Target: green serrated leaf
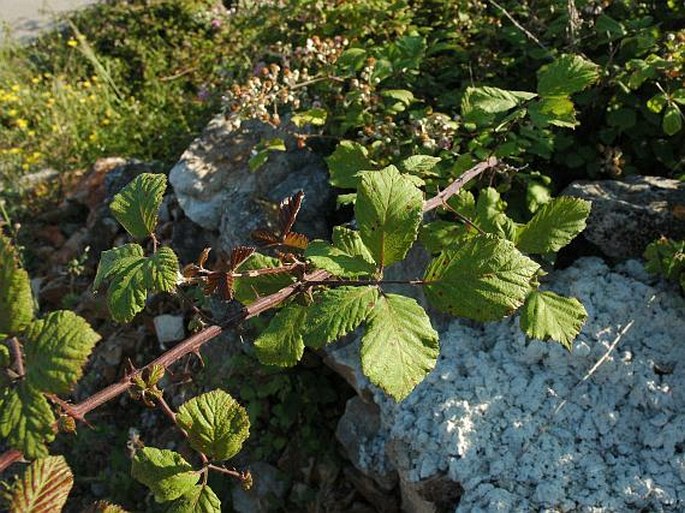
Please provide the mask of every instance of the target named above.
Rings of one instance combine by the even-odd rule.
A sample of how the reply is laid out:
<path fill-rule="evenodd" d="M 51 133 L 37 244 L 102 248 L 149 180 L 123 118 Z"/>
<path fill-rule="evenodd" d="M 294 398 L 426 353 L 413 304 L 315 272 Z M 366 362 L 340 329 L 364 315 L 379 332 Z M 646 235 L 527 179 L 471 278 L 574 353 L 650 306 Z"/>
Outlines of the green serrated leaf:
<path fill-rule="evenodd" d="M 288 367 L 296 365 L 303 355 L 304 345 L 302 334 L 302 327 L 306 321 L 307 313 L 305 308 L 297 304 L 289 304 L 276 313 L 267 327 L 254 342 L 256 354 L 261 363 L 265 365 L 274 365 L 282 367 Z"/>
<path fill-rule="evenodd" d="M 188 440 L 191 447 L 214 460 L 224 460 L 234 457 L 241 449 L 243 444 L 248 437 L 250 424 L 246 410 L 229 394 L 222 390 L 217 389 L 186 401 L 179 409 L 176 418 L 178 425 L 188 433 Z"/>
<path fill-rule="evenodd" d="M 538 126 L 543 128 L 552 125 L 567 128 L 573 128 L 578 125 L 574 104 L 568 96 L 546 96 L 530 105 L 529 110 L 529 114 L 532 121 Z"/>
<path fill-rule="evenodd" d="M 49 456 L 34 461 L 26 470 L 22 478 L 17 480 L 13 487 L 9 513 L 59 513 L 64 506 L 74 481 L 72 472 L 63 456 Z"/>
<path fill-rule="evenodd" d="M 152 234 L 157 223 L 158 213 L 167 184 L 167 177 L 163 174 L 143 173 L 135 178 L 116 195 L 110 205 L 110 209 L 117 220 L 131 236 L 137 239 L 143 239 Z"/>
<path fill-rule="evenodd" d="M 340 287 L 326 290 L 317 295 L 315 303 L 308 308 L 307 323 L 303 326 L 305 346 L 319 349 L 328 343 L 334 341 L 356 329 L 366 318 L 373 308 L 378 298 L 378 289 L 374 287 L 358 286 L 360 287 Z"/>
<path fill-rule="evenodd" d="M 682 118 L 683 116 L 679 108 L 675 103 L 671 103 L 666 108 L 662 123 L 662 129 L 666 135 L 671 136 L 679 132 L 682 128 Z"/>
<path fill-rule="evenodd" d="M 392 165 L 381 170 L 360 173 L 361 179 L 355 209 L 356 218 L 360 228 L 359 232 L 362 240 L 371 253 L 376 263 L 382 266 L 387 266 L 403 259 L 416 239 L 422 216 L 423 197 L 421 191 L 415 186 Z"/>
<path fill-rule="evenodd" d="M 20 268 L 16 251 L 10 240 L 0 233 L 0 333 L 10 334 L 16 334 L 22 331 L 27 324 L 33 319 L 34 311 L 34 305 L 28 272 Z"/>
<path fill-rule="evenodd" d="M 194 487 L 184 495 L 172 503 L 166 513 L 221 513 L 221 502 L 211 488 L 206 485 L 199 485 Z"/>
<path fill-rule="evenodd" d="M 52 410 L 45 396 L 25 382 L 13 388 L 0 389 L 0 437 L 4 438 L 9 446 L 23 452 L 24 456 L 28 458 L 37 458 L 47 456 L 48 452 L 45 444 L 54 440 L 55 434 L 52 428 L 55 418 Z"/>
<path fill-rule="evenodd" d="M 200 478 L 200 472 L 193 470 L 192 466 L 179 454 L 171 450 L 159 449 L 152 447 L 145 447 L 137 450 L 132 460 L 131 475 L 151 490 L 158 502 L 163 502 L 177 499 L 192 490 Z"/>
<path fill-rule="evenodd" d="M 113 249 L 102 252 L 93 285 L 93 289 L 97 290 L 104 281 L 121 272 L 121 270 L 127 268 L 132 262 L 137 261 L 144 256 L 143 248 L 139 245 L 134 243 L 130 243 Z"/>
<path fill-rule="evenodd" d="M 170 292 L 174 290 L 179 278 L 177 257 L 171 248 L 165 246 L 158 249 L 156 253 L 149 257 L 143 257 L 143 249 L 138 244 L 128 244 L 124 246 L 103 252 L 96 276 L 94 285 L 99 286 L 105 280 L 110 280 L 107 296 L 109 310 L 114 320 L 118 322 L 128 322 L 134 318 L 136 314 L 143 310 L 149 292 Z"/>
<path fill-rule="evenodd" d="M 440 175 L 434 171 L 435 166 L 441 161 L 441 158 L 427 155 L 415 155 L 407 158 L 399 163 L 399 169 L 403 172 L 423 177 L 433 177 Z"/>
<path fill-rule="evenodd" d="M 348 254 L 342 250 L 323 241 L 317 240 L 310 242 L 304 254 L 317 268 L 323 269 L 338 277 L 356 277 L 375 273 L 375 266 L 359 256 L 353 256 Z"/>
<path fill-rule="evenodd" d="M 35 389 L 60 395 L 69 393 L 82 374 L 82 369 L 94 346 L 102 338 L 90 326 L 86 320 L 70 311 L 57 311 L 47 314 L 42 320 L 37 320 L 30 324 L 25 333 L 24 349 L 27 367 L 26 379 Z"/>
<path fill-rule="evenodd" d="M 156 292 L 170 292 L 174 291 L 179 281 L 179 264 L 177 256 L 172 249 L 166 246 L 162 246 L 151 256 L 145 260 L 145 274 L 146 280 L 145 284 L 149 291 Z"/>
<path fill-rule="evenodd" d="M 565 196 L 552 199 L 549 203 L 540 208 L 529 222 L 520 229 L 516 246 L 522 251 L 530 254 L 542 254 L 557 251 L 565 246 L 585 228 L 586 220 L 590 213 L 591 203 L 582 199 Z"/>
<path fill-rule="evenodd" d="M 246 305 L 250 304 L 260 297 L 268 295 L 276 292 L 294 281 L 294 277 L 286 273 L 279 274 L 265 275 L 253 277 L 244 277 L 236 278 L 234 284 L 234 297 L 240 302 Z M 267 268 L 276 268 L 282 265 L 278 259 L 258 253 L 253 253 L 240 267 L 240 272 L 246 272 L 252 270 Z"/>
<path fill-rule="evenodd" d="M 391 99 L 396 100 L 403 104 L 407 106 L 414 102 L 415 100 L 414 94 L 411 91 L 402 89 L 385 89 L 380 92 L 382 97 Z"/>
<path fill-rule="evenodd" d="M 519 252 L 511 242 L 494 235 L 485 235 L 466 240 L 458 249 L 444 251 L 430 263 L 426 273 L 425 280 L 432 283 L 426 286 L 427 296 L 436 307 L 453 315 L 470 318 L 479 321 L 498 320 L 512 313 L 521 306 L 533 287 L 539 265 Z"/>
<path fill-rule="evenodd" d="M 398 401 L 405 398 L 435 365 L 439 351 L 438 333 L 432 328 L 429 318 L 423 308 L 414 299 L 394 294 L 382 294 L 377 300 L 373 309 L 368 317 L 366 331 L 361 341 L 361 356 L 362 370 L 372 383 L 377 385 Z"/>
<path fill-rule="evenodd" d="M 575 298 L 564 297 L 551 292 L 534 291 L 527 297 L 524 305 L 521 310 L 520 325 L 523 331 L 531 338 L 542 340 L 552 339 L 562 344 L 566 349 L 571 350 L 573 341 L 579 333 L 587 317 L 587 313 L 582 303 Z"/>
<path fill-rule="evenodd" d="M 333 230 L 333 245 L 351 256 L 356 256 L 361 258 L 368 263 L 374 264 L 374 259 L 369 250 L 364 244 L 358 231 L 353 230 L 342 226 L 336 226 Z"/>
<path fill-rule="evenodd" d="M 328 165 L 331 185 L 342 188 L 356 188 L 359 181 L 357 173 L 361 171 L 373 169 L 375 165 L 372 160 L 368 157 L 368 152 L 366 148 L 360 144 L 352 141 L 342 140 L 331 155 L 325 159 Z"/>
<path fill-rule="evenodd" d="M 520 91 L 513 91 L 492 87 L 485 86 L 483 87 L 468 87 L 465 92 L 462 98 L 461 107 L 462 115 L 466 123 L 474 123 L 479 126 L 483 126 L 493 122 L 496 115 L 504 113 L 536 97 L 535 93 Z"/>
<path fill-rule="evenodd" d="M 322 126 L 326 123 L 328 112 L 322 108 L 313 108 L 302 112 L 298 112 L 292 116 L 291 121 L 298 127 L 302 127 L 308 124 L 314 126 Z"/>
<path fill-rule="evenodd" d="M 597 65 L 577 55 L 567 54 L 558 58 L 553 62 L 541 68 L 537 73 L 538 79 L 538 85 L 537 89 L 539 94 L 544 97 L 565 96 L 579 92 L 596 82 L 599 77 L 599 69 Z"/>

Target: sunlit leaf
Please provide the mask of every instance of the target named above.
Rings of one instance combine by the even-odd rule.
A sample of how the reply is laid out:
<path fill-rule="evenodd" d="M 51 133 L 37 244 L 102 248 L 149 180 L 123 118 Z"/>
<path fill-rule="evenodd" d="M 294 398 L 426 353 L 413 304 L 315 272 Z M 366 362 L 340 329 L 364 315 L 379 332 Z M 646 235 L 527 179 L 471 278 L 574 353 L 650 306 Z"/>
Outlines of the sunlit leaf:
<path fill-rule="evenodd" d="M 12 494 L 10 506 L 10 513 L 59 513 L 64 506 L 73 484 L 73 475 L 63 456 L 48 456 L 35 460 L 26 470 L 22 478 L 18 479 L 12 490 Z"/>
<path fill-rule="evenodd" d="M 579 333 L 587 317 L 587 313 L 582 304 L 575 298 L 564 297 L 551 292 L 534 291 L 527 297 L 524 305 L 521 310 L 520 324 L 523 331 L 531 338 L 542 340 L 552 339 L 560 343 L 569 350 L 571 350 L 573 341 Z"/>
<path fill-rule="evenodd" d="M 178 498 L 192 490 L 200 478 L 200 472 L 193 470 L 192 466 L 179 454 L 173 451 L 151 447 L 145 447 L 137 450 L 132 460 L 131 474 L 134 478 L 148 487 L 153 493 L 158 502 L 170 501 Z"/>
<path fill-rule="evenodd" d="M 81 377 L 83 367 L 93 348 L 101 337 L 90 326 L 86 320 L 70 311 L 57 311 L 47 314 L 43 319 L 34 321 L 26 330 L 24 347 L 27 369 L 26 379 L 36 389 L 57 394 L 67 394 Z"/>
<path fill-rule="evenodd" d="M 189 400 L 179 407 L 176 419 L 180 427 L 186 431 L 190 446 L 214 460 L 225 460 L 231 458 L 240 451 L 244 442 L 248 437 L 250 425 L 246 410 L 230 395 L 222 390 L 217 389 L 200 395 Z"/>
<path fill-rule="evenodd" d="M 438 333 L 432 328 L 427 314 L 415 300 L 403 296 L 391 294 L 383 294 L 378 297 L 373 309 L 368 316 L 366 331 L 361 342 L 361 359 L 363 372 L 369 379 L 398 401 L 405 398 L 435 365 L 439 351 Z"/>
<path fill-rule="evenodd" d="M 163 174 L 143 173 L 135 178 L 116 195 L 110 205 L 110 209 L 115 217 L 131 236 L 137 239 L 142 239 L 152 234 L 157 223 L 158 213 L 167 184 L 167 177 Z"/>

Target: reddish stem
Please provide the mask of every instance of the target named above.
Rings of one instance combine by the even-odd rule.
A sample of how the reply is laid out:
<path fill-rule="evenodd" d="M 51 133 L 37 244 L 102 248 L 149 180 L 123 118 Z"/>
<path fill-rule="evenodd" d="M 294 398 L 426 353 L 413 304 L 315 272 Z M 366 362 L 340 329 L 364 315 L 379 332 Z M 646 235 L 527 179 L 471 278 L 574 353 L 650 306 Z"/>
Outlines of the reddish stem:
<path fill-rule="evenodd" d="M 133 378 L 140 375 L 145 368 L 160 364 L 165 369 L 188 354 L 196 353 L 203 344 L 223 333 L 224 329 L 239 322 L 256 316 L 283 302 L 284 300 L 314 284 L 320 284 L 331 278 L 331 274 L 324 270 L 317 270 L 304 276 L 302 280 L 286 287 L 273 294 L 260 298 L 226 321 L 222 326 L 212 325 L 193 336 L 183 341 L 142 368 L 136 370 L 118 382 L 107 387 L 78 404 L 70 405 L 68 414 L 77 420 L 83 420 L 86 414 L 127 391 L 133 384 Z M 465 172 L 444 190 L 424 203 L 423 212 L 425 213 L 440 206 L 450 197 L 455 194 L 469 181 L 498 163 L 497 158 L 491 157 L 487 161 L 481 162 Z M 15 449 L 10 449 L 0 456 L 0 473 L 14 463 L 23 459 L 23 454 Z M 227 469 L 210 465 L 205 468 L 230 473 Z M 21 365 L 23 371 L 23 361 L 20 357 Z"/>
<path fill-rule="evenodd" d="M 19 380 L 25 376 L 25 368 L 23 358 L 23 354 L 21 344 L 16 336 L 9 339 L 10 347 L 13 355 L 14 365 L 14 369 L 17 373 Z"/>

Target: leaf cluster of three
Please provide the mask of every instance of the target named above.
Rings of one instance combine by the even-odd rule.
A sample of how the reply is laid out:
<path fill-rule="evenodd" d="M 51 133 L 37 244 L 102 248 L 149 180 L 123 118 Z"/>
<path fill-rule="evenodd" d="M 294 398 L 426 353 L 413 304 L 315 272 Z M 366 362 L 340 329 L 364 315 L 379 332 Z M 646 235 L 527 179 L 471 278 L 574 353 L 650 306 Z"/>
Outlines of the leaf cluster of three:
<path fill-rule="evenodd" d="M 382 275 L 385 268 L 404 259 L 417 238 L 423 215 L 423 196 L 412 176 L 402 174 L 393 165 L 377 171 L 352 172 L 354 168 L 345 164 L 345 169 L 331 170 L 339 178 L 347 174 L 349 183 L 356 183 L 355 215 L 358 231 L 343 227 L 335 227 L 332 244 L 314 240 L 304 253 L 308 261 L 344 280 L 340 287 L 333 282 L 328 289 L 315 293 L 313 304 L 305 306 L 295 301 L 281 309 L 255 343 L 258 356 L 263 363 L 284 366 L 294 365 L 302 356 L 305 346 L 317 349 L 365 324 L 365 332 L 361 339 L 361 369 L 370 380 L 398 400 L 405 398 L 434 366 L 438 355 L 438 337 L 424 309 L 414 299 L 382 290 Z M 589 209 L 587 202 L 572 198 L 559 198 L 542 208 L 528 224 L 516 225 L 499 208 L 485 208 L 497 193 L 487 188 L 479 197 L 481 215 L 475 215 L 475 201 L 469 192 L 458 196 L 474 203 L 474 212 L 466 212 L 478 222 L 491 228 L 486 235 L 470 232 L 457 222 L 452 223 L 459 233 L 436 249 L 437 256 L 429 264 L 423 280 L 429 300 L 437 307 L 452 314 L 481 321 L 501 319 L 524 305 L 520 325 L 529 336 L 543 339 L 552 338 L 568 346 L 578 333 L 586 314 L 578 300 L 536 290 L 541 266 L 520 251 L 541 254 L 556 251 L 565 245 L 584 228 Z M 328 161 L 334 166 L 343 160 L 334 157 Z"/>

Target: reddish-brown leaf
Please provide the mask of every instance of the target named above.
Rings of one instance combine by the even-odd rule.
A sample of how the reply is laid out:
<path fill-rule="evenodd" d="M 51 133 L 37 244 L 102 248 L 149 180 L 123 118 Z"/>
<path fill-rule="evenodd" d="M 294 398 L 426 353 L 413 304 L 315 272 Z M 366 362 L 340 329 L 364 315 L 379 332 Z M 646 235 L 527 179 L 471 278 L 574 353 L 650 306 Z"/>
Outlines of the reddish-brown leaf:
<path fill-rule="evenodd" d="M 254 253 L 256 249 L 255 247 L 247 246 L 238 246 L 232 250 L 230 258 L 230 269 L 234 271 Z"/>
<path fill-rule="evenodd" d="M 27 469 L 22 478 L 17 481 L 13 489 L 10 513 L 58 513 L 62 510 L 73 484 L 73 475 L 63 456 L 49 456 L 34 461 Z"/>
<path fill-rule="evenodd" d="M 305 250 L 309 243 L 309 239 L 305 235 L 293 232 L 290 232 L 284 236 L 282 244 L 285 246 L 301 250 Z"/>
<path fill-rule="evenodd" d="M 252 232 L 252 238 L 257 241 L 265 245 L 271 245 L 280 243 L 280 238 L 274 233 L 266 229 L 259 229 Z"/>
<path fill-rule="evenodd" d="M 234 292 L 233 294 L 234 279 L 231 271 L 223 272 L 225 271 L 213 271 L 207 277 L 207 282 L 205 286 L 205 294 L 210 295 L 215 293 L 225 300 L 229 300 L 233 298 Z"/>
<path fill-rule="evenodd" d="M 296 220 L 297 214 L 299 213 L 304 195 L 304 191 L 299 191 L 291 197 L 285 199 L 280 203 L 279 212 L 279 223 L 281 231 L 281 236 L 284 237 L 289 234 Z"/>
<path fill-rule="evenodd" d="M 203 268 L 208 258 L 211 249 L 212 248 L 208 247 L 204 249 L 198 258 L 198 259 L 197 263 L 200 268 Z"/>

